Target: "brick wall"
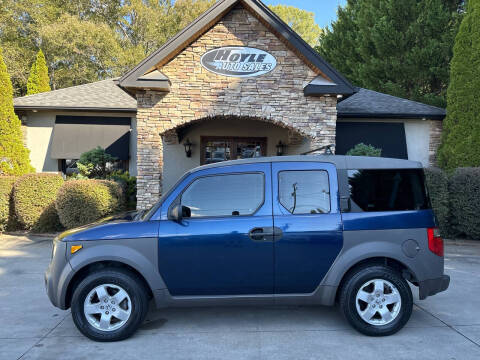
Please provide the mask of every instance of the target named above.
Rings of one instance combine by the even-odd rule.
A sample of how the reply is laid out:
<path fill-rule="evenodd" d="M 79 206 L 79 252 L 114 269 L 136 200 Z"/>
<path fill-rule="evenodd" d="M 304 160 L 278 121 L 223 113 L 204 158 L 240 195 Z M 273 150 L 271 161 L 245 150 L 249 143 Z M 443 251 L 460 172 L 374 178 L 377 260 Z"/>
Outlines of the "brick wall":
<path fill-rule="evenodd" d="M 311 138 L 312 148 L 335 143 L 336 109 L 337 96 L 305 97 L 303 93 L 303 87 L 318 75 L 250 13 L 241 7 L 236 7 L 220 21 L 163 67 L 159 68 L 171 81 L 171 91 L 167 93 L 145 91 L 137 94 L 138 105 L 137 120 L 138 141 L 137 160 L 138 173 L 137 180 L 137 200 L 138 208 L 143 209 L 153 204 L 160 197 L 163 160 L 163 141 L 171 142 L 172 130 L 181 125 L 205 118 L 226 115 L 225 121 L 235 116 L 249 117 L 269 122 L 289 129 L 292 133 L 292 141 L 298 138 L 298 134 Z M 201 66 L 200 57 L 207 51 L 217 47 L 233 45 L 255 47 L 269 52 L 277 59 L 277 67 L 272 71 L 262 76 L 249 78 L 237 78 L 221 76 L 208 71 Z M 254 128 L 251 136 L 255 136 Z"/>

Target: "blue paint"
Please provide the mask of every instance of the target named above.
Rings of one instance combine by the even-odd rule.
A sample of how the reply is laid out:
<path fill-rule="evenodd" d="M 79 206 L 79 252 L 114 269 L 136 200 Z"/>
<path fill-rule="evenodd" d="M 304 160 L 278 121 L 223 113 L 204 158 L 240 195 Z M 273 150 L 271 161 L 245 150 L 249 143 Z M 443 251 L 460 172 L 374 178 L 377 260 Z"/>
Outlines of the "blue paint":
<path fill-rule="evenodd" d="M 342 214 L 343 224 L 343 229 L 346 231 L 359 230 L 373 230 L 396 229 L 404 229 L 423 228 L 434 227 L 436 223 L 434 214 L 432 210 L 421 210 L 417 211 L 403 211 L 381 212 L 358 212 L 344 213 Z"/>
<path fill-rule="evenodd" d="M 272 207 L 270 186 L 271 182 L 269 163 L 258 163 L 232 166 L 201 170 L 186 177 L 162 204 L 158 246 L 159 270 L 171 294 L 175 296 L 184 295 L 229 295 L 252 294 L 273 294 L 273 241 L 254 241 L 247 235 L 251 229 L 257 227 L 272 227 L 273 223 L 271 211 Z M 180 222 L 169 220 L 167 216 L 169 206 L 177 197 L 195 178 L 206 175 L 232 173 L 237 172 L 262 172 L 265 176 L 265 200 L 260 209 L 252 216 L 216 217 L 184 219 Z"/>
<path fill-rule="evenodd" d="M 343 242 L 341 216 L 338 210 L 338 195 L 337 173 L 334 165 L 314 162 L 290 163 L 272 163 L 273 193 L 274 199 L 273 203 L 274 225 L 283 231 L 283 236 L 274 242 L 275 260 L 275 293 L 309 293 L 314 291 L 333 263 L 342 248 Z M 299 215 L 291 214 L 278 202 L 278 172 L 286 170 L 324 170 L 328 172 L 330 191 L 330 203 L 331 211 L 327 214 L 311 214 Z"/>
<path fill-rule="evenodd" d="M 141 221 L 112 221 L 114 222 L 96 223 L 70 230 L 68 230 L 59 235 L 59 239 L 63 241 L 83 241 L 106 240 L 128 239 L 143 238 L 156 238 L 158 234 L 159 221 L 149 221 L 145 222 Z"/>

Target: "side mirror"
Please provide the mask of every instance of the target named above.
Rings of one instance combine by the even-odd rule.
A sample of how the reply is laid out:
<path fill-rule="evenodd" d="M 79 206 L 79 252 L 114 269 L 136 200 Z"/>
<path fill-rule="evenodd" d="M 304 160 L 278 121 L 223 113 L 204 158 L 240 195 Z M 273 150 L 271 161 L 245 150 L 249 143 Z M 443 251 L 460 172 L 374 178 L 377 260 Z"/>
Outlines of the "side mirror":
<path fill-rule="evenodd" d="M 171 208 L 169 216 L 169 219 L 175 221 L 179 222 L 178 221 L 182 220 L 182 218 L 187 218 L 191 217 L 191 211 L 189 207 L 180 205 L 181 204 L 176 204 Z"/>

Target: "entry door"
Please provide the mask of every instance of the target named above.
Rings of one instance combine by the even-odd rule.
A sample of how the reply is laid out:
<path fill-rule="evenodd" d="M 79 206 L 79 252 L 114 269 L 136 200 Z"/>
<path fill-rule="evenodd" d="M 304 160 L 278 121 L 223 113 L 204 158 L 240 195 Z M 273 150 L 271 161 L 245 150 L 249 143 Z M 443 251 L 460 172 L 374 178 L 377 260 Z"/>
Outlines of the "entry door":
<path fill-rule="evenodd" d="M 175 296 L 263 294 L 273 294 L 273 227 L 271 187 L 271 171 L 269 163 L 260 163 L 230 166 L 203 170 L 187 177 L 173 196 L 176 197 L 162 211 L 162 219 L 159 229 L 159 270 L 171 294 Z M 188 207 L 192 215 L 177 222 L 165 217 L 169 207 L 176 203 Z"/>
<path fill-rule="evenodd" d="M 338 187 L 336 169 L 331 163 L 302 162 L 292 163 L 284 163 L 272 163 L 274 227 L 281 229 L 282 235 L 277 237 L 274 244 L 275 258 L 275 293 L 279 294 L 296 293 L 311 293 L 316 289 L 322 279 L 326 274 L 341 249 L 343 243 L 341 224 L 341 216 L 338 209 L 337 200 Z"/>

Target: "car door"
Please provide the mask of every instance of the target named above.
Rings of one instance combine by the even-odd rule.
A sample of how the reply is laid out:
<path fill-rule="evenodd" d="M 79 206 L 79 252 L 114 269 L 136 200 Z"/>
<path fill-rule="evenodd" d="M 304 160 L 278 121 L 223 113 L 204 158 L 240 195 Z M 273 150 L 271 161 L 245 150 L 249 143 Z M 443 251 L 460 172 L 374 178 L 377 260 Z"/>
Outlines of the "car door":
<path fill-rule="evenodd" d="M 275 293 L 279 294 L 298 293 L 309 293 L 314 291 L 331 266 L 342 247 L 343 242 L 341 216 L 338 205 L 338 189 L 336 169 L 333 164 L 316 162 L 291 162 L 277 163 L 273 162 L 272 167 L 272 175 L 274 226 L 281 229 L 282 235 L 275 238 L 274 248 L 275 256 Z"/>
<path fill-rule="evenodd" d="M 273 229 L 271 183 L 271 173 L 270 162 L 210 168 L 198 171 L 186 177 L 164 202 L 159 229 L 158 257 L 159 270 L 172 296 L 273 294 Z M 176 204 L 189 207 L 192 216 L 176 221 L 169 219 L 168 212 Z"/>

